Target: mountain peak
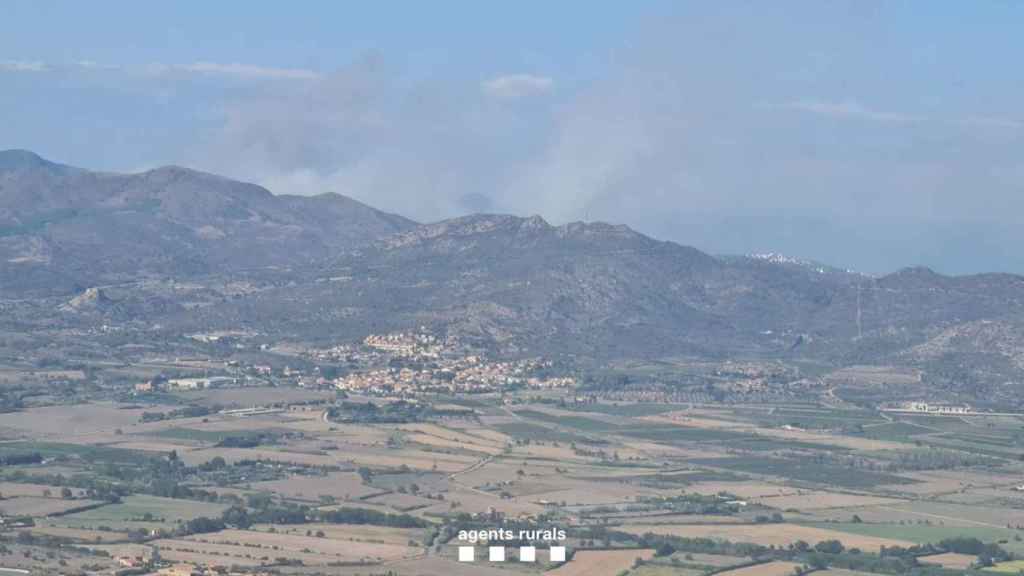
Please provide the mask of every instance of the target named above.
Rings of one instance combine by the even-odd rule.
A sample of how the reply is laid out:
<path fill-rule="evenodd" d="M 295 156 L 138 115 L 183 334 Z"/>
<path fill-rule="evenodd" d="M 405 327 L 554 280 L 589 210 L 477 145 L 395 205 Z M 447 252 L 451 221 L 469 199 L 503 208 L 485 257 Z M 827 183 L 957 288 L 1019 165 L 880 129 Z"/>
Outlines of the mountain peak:
<path fill-rule="evenodd" d="M 639 238 L 643 237 L 643 235 L 635 231 L 628 226 L 623 224 L 612 224 L 604 222 L 589 222 L 577 221 L 568 223 L 558 227 L 558 232 L 561 237 L 596 237 L 628 239 Z"/>
<path fill-rule="evenodd" d="M 940 277 L 941 275 L 930 268 L 925 266 L 916 266 L 912 267 L 905 267 L 896 272 L 895 275 L 912 276 L 926 278 Z"/>
<path fill-rule="evenodd" d="M 47 160 L 34 152 L 23 149 L 11 149 L 0 151 L 0 172 L 8 172 L 28 170 L 44 170 L 55 173 L 62 173 L 75 170 L 74 168 Z"/>
<path fill-rule="evenodd" d="M 230 182 L 231 180 L 222 176 L 178 165 L 165 165 L 143 172 L 142 175 L 154 178 L 168 179 L 189 178 L 205 181 Z"/>

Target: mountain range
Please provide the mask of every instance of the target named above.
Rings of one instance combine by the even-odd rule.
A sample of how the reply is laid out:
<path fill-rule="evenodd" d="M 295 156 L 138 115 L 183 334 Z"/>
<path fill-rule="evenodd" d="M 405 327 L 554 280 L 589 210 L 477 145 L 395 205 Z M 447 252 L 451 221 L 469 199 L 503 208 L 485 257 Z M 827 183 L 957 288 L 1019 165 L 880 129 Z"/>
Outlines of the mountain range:
<path fill-rule="evenodd" d="M 135 174 L 99 173 L 49 162 L 28 151 L 0 151 L 0 301 L 60 302 L 55 322 L 93 321 L 105 315 L 182 329 L 248 327 L 300 338 L 360 337 L 370 332 L 428 326 L 511 355 L 543 353 L 602 360 L 679 357 L 718 359 L 737 357 L 780 358 L 842 366 L 881 364 L 922 368 L 947 385 L 1019 389 L 1024 373 L 1024 277 L 1002 273 L 949 278 L 924 268 L 908 268 L 879 278 L 779 257 L 712 256 L 694 248 L 653 239 L 621 225 L 576 222 L 555 227 L 539 217 L 478 214 L 423 225 L 334 193 L 311 197 L 276 195 L 261 187 L 179 167 L 166 167 Z M 109 298 L 95 287 L 133 286 L 126 296 Z M 187 282 L 203 288 L 189 295 L 166 285 Z M 245 283 L 246 289 L 224 289 L 230 281 Z M 187 305 L 202 295 L 203 306 Z"/>

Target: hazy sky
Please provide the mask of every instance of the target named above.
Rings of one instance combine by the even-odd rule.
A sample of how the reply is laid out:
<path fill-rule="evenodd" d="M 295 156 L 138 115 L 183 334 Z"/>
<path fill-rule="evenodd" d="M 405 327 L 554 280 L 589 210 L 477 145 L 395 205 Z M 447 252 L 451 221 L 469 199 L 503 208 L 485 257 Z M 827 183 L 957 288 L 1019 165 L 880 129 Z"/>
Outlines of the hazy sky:
<path fill-rule="evenodd" d="M 173 162 L 261 183 L 278 193 L 338 192 L 426 222 L 479 210 L 541 215 L 556 224 L 579 219 L 624 222 L 646 233 L 718 253 L 779 252 L 876 274 L 921 264 L 949 273 L 1024 270 L 1024 93 L 1022 81 L 1024 3 L 1018 2 L 606 2 L 56 2 L 3 0 L 0 13 L 0 148 L 28 148 L 54 160 L 96 169 L 135 171 Z"/>

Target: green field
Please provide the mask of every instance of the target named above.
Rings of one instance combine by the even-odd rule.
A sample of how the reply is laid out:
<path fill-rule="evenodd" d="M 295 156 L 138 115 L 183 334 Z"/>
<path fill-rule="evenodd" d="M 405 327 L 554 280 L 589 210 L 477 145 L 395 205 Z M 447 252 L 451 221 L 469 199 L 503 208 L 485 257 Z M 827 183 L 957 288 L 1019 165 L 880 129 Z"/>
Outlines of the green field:
<path fill-rule="evenodd" d="M 604 443 L 587 437 L 566 432 L 527 422 L 511 422 L 509 423 L 494 425 L 497 430 L 507 435 L 520 439 L 534 441 L 593 444 Z"/>
<path fill-rule="evenodd" d="M 705 573 L 705 570 L 680 566 L 674 566 L 670 564 L 656 564 L 648 562 L 638 568 L 629 571 L 629 576 L 699 576 Z"/>
<path fill-rule="evenodd" d="M 625 436 L 669 444 L 678 442 L 735 441 L 746 441 L 755 440 L 759 437 L 749 434 L 727 430 L 699 428 L 670 425 L 666 426 L 638 426 L 634 428 L 624 428 L 616 432 Z"/>
<path fill-rule="evenodd" d="M 748 420 L 762 425 L 777 426 L 787 424 L 806 429 L 831 429 L 848 428 L 859 425 L 866 425 L 885 422 L 876 412 L 857 410 L 832 410 L 779 408 L 770 413 L 758 412 L 753 413 L 740 411 L 735 412 L 738 416 L 742 415 Z"/>
<path fill-rule="evenodd" d="M 884 473 L 875 472 L 833 464 L 820 463 L 809 460 L 748 456 L 740 457 L 690 460 L 691 464 L 725 469 L 748 473 L 768 475 L 825 485 L 839 486 L 849 488 L 872 488 L 879 485 L 916 483 L 916 480 Z"/>
<path fill-rule="evenodd" d="M 70 515 L 61 518 L 61 523 L 70 526 L 102 526 L 132 528 L 148 514 L 152 518 L 145 520 L 147 527 L 155 523 L 165 525 L 169 528 L 178 523 L 202 516 L 218 518 L 228 505 L 142 495 L 133 495 L 125 498 L 120 503 L 112 504 Z"/>
<path fill-rule="evenodd" d="M 63 457 L 77 456 L 88 461 L 94 461 L 99 460 L 125 463 L 138 462 L 154 455 L 139 451 L 110 447 L 49 442 L 28 442 L 19 441 L 0 444 L 0 454 L 20 454 L 37 452 L 44 457 Z"/>
<path fill-rule="evenodd" d="M 863 436 L 874 439 L 902 441 L 910 439 L 914 436 L 923 434 L 934 433 L 936 430 L 922 426 L 906 422 L 893 422 L 885 424 L 874 426 L 864 428 Z"/>
<path fill-rule="evenodd" d="M 621 425 L 591 418 L 580 416 L 559 415 L 551 414 L 534 410 L 524 409 L 516 412 L 519 416 L 529 419 L 571 428 L 586 432 L 609 432 L 621 428 Z"/>
<path fill-rule="evenodd" d="M 630 417 L 640 417 L 660 414 L 684 408 L 687 405 L 673 404 L 648 404 L 644 403 L 630 404 L 580 404 L 579 405 L 567 404 L 563 409 L 578 411 Z"/>
<path fill-rule="evenodd" d="M 931 543 L 936 543 L 944 539 L 956 537 L 973 537 L 986 542 L 996 542 L 1003 540 L 1012 539 L 1016 532 L 1009 529 L 995 527 L 979 526 L 964 527 L 960 526 L 945 526 L 910 524 L 839 523 L 822 522 L 806 524 L 815 527 L 834 530 L 861 535 L 904 540 L 920 544 Z"/>
<path fill-rule="evenodd" d="M 147 434 L 149 436 L 153 436 L 172 439 L 187 440 L 212 443 L 216 444 L 230 437 L 239 438 L 245 437 L 246 438 L 257 437 L 261 435 L 270 435 L 279 432 L 279 430 L 271 429 L 238 430 L 228 431 L 203 430 L 188 428 L 171 428 Z"/>
<path fill-rule="evenodd" d="M 1000 563 L 996 566 L 985 569 L 986 572 L 991 572 L 1005 574 L 1016 574 L 1024 572 L 1024 560 L 1015 560 L 1013 561 Z"/>

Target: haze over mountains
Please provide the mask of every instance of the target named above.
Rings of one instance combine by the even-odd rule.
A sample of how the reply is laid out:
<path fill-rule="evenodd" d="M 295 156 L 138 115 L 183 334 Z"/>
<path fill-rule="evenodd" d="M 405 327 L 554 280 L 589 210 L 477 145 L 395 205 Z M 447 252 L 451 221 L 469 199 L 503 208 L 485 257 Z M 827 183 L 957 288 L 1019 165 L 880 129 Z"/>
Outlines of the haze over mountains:
<path fill-rule="evenodd" d="M 101 173 L 51 163 L 27 151 L 0 152 L 0 297 L 5 301 L 24 299 L 55 323 L 113 321 L 189 329 L 246 327 L 305 339 L 358 338 L 374 331 L 428 326 L 509 354 L 548 353 L 595 359 L 687 357 L 720 358 L 750 356 L 806 359 L 838 365 L 878 362 L 929 369 L 948 386 L 1018 386 L 1024 371 L 1024 278 L 1006 273 L 949 278 L 918 267 L 877 278 L 800 262 L 746 257 L 714 257 L 696 249 L 649 238 L 626 227 L 600 223 L 551 225 L 539 217 L 475 215 L 422 225 L 333 193 L 313 197 L 275 196 L 264 188 L 178 167 L 168 167 L 130 175 Z M 235 280 L 247 283 L 243 291 L 222 288 Z M 199 287 L 186 294 L 174 283 L 190 283 Z"/>

